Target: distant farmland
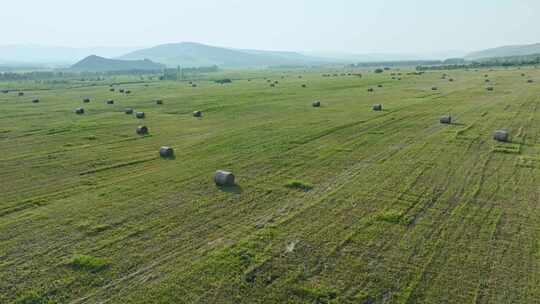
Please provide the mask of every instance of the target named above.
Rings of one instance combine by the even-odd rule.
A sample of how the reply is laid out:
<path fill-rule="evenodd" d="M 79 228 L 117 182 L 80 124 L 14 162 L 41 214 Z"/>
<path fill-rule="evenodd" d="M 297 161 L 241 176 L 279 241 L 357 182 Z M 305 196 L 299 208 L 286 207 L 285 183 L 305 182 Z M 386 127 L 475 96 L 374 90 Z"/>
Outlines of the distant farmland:
<path fill-rule="evenodd" d="M 420 76 L 393 70 L 380 73 L 364 72 L 363 77 L 342 75 L 345 71 L 332 71 L 330 77 L 321 76 L 329 71 L 226 71 L 217 76 L 233 80 L 223 86 L 207 78 L 188 81 L 144 81 L 140 77 L 82 83 L 73 79 L 52 84 L 31 81 L 0 83 L 0 109 L 0 303 L 476 303 L 540 303 L 540 69 L 523 69 L 430 71 Z M 217 188 L 212 178 L 217 169 L 235 173 L 236 187 Z M 510 134 L 510 142 L 493 141 L 493 131 L 506 128 Z M 174 158 L 164 159 L 157 153 L 162 145 L 174 148 Z M 123 112 L 126 107 L 145 114 L 144 120 Z M 148 136 L 136 135 L 137 126 L 148 126 Z M 451 114 L 453 124 L 440 124 L 439 118 Z M 372 111 L 373 104 L 382 104 L 382 111 Z M 193 117 L 193 111 L 202 111 L 202 117 Z M 130 95 L 118 92 L 120 88 L 131 91 Z M 85 114 L 73 113 L 81 106 Z M 320 107 L 311 106 L 318 99 Z"/>

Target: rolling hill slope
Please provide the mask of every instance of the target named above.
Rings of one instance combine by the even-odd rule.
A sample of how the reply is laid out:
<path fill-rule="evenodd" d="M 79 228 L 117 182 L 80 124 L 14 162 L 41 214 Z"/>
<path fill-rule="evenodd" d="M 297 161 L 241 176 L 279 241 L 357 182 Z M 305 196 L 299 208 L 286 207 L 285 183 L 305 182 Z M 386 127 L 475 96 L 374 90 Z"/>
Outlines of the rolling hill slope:
<path fill-rule="evenodd" d="M 230 49 L 226 48 L 210 46 L 202 44 L 190 42 L 181 42 L 183 43 L 165 44 L 156 46 L 151 48 L 135 51 L 120 57 L 118 59 L 131 60 L 135 60 L 148 59 L 171 66 L 195 67 L 217 65 L 223 67 L 255 67 L 285 65 L 298 65 L 315 64 L 329 61 L 326 59 L 306 56 L 295 52 L 280 52 Z"/>
<path fill-rule="evenodd" d="M 473 60 L 485 58 L 503 57 L 518 56 L 522 56 L 527 55 L 536 54 L 540 53 L 540 43 L 535 44 L 523 45 L 515 45 L 505 46 L 484 50 L 470 53 L 466 57 L 466 59 Z"/>
<path fill-rule="evenodd" d="M 153 62 L 147 59 L 141 60 L 122 60 L 110 59 L 101 57 L 94 55 L 92 55 L 85 58 L 72 66 L 70 69 L 74 71 L 96 72 L 117 71 L 126 71 L 135 70 L 154 71 L 164 69 L 164 65 Z"/>

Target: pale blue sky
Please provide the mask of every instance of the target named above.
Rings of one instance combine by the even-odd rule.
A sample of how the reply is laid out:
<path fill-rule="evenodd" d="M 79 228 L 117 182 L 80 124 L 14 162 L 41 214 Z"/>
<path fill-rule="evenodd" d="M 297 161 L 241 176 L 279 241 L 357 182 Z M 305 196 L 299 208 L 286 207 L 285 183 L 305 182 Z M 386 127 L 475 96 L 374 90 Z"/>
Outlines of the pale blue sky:
<path fill-rule="evenodd" d="M 280 50 L 311 51 L 331 51 L 355 53 L 380 52 L 402 52 L 417 53 L 447 50 L 475 50 L 509 44 L 540 43 L 540 0 L 530 0 L 364 0 L 222 0 L 143 0 L 3 0 L 0 9 L 0 44 L 33 44 L 82 47 L 89 46 L 148 46 L 171 42 L 192 41 L 227 47 Z"/>

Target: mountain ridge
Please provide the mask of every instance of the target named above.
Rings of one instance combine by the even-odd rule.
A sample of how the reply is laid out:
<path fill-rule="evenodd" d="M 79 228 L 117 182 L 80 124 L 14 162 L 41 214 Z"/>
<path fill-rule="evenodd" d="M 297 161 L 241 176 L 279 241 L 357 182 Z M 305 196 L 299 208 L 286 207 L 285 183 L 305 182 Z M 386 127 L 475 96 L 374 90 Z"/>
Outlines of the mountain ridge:
<path fill-rule="evenodd" d="M 96 72 L 104 72 L 127 71 L 137 70 L 146 71 L 155 71 L 162 70 L 165 66 L 161 64 L 152 61 L 148 59 L 140 60 L 126 60 L 110 59 L 102 57 L 95 55 L 91 55 L 78 62 L 71 66 L 69 69 L 73 71 Z"/>
<path fill-rule="evenodd" d="M 150 48 L 138 50 L 119 57 L 116 59 L 131 60 L 149 59 L 170 66 L 182 66 L 186 67 L 209 66 L 215 65 L 223 67 L 264 67 L 282 65 L 305 65 L 325 63 L 331 61 L 326 59 L 308 56 L 295 52 L 236 49 L 212 46 L 193 42 L 182 42 L 178 43 L 170 43 L 158 45 Z"/>

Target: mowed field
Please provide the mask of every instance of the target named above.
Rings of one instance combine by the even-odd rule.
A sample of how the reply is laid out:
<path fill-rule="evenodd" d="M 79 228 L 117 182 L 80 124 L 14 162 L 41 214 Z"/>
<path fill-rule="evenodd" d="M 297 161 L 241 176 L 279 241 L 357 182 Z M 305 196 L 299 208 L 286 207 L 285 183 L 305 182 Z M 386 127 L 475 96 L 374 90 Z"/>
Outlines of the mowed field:
<path fill-rule="evenodd" d="M 109 91 L 108 83 L 85 87 L 64 85 L 6 84 L 11 89 L 35 87 L 20 98 L 15 91 L 0 95 L 0 303 L 500 303 L 540 303 L 540 69 L 520 69 L 440 71 L 410 76 L 403 70 L 402 80 L 392 80 L 388 70 L 381 74 L 364 73 L 364 77 L 349 76 L 323 77 L 321 72 L 287 71 L 231 72 L 233 83 L 225 86 L 202 80 L 193 88 L 186 82 L 166 81 L 117 85 L 133 92 L 129 96 Z M 217 188 L 212 177 L 217 169 L 231 170 L 236 175 L 237 187 Z M 511 142 L 502 143 L 492 140 L 494 130 L 508 128 Z M 158 151 L 162 145 L 175 149 L 175 159 L 160 159 Z M 143 121 L 122 112 L 127 106 L 146 113 Z M 139 124 L 149 127 L 149 136 L 138 136 L 134 131 Z M 439 124 L 439 117 L 451 113 L 455 122 L 450 125 Z M 385 110 L 376 113 L 370 107 L 381 102 Z M 73 114 L 75 107 L 85 107 L 85 115 Z M 485 73 L 495 90 L 486 91 Z M 203 118 L 192 117 L 193 110 L 203 110 Z M 263 77 L 280 82 L 274 88 Z M 321 108 L 311 107 L 314 100 L 321 100 Z M 109 98 L 116 100 L 114 106 L 104 103 Z M 455 80 L 440 79 L 444 72 Z M 92 102 L 82 104 L 87 95 Z"/>

